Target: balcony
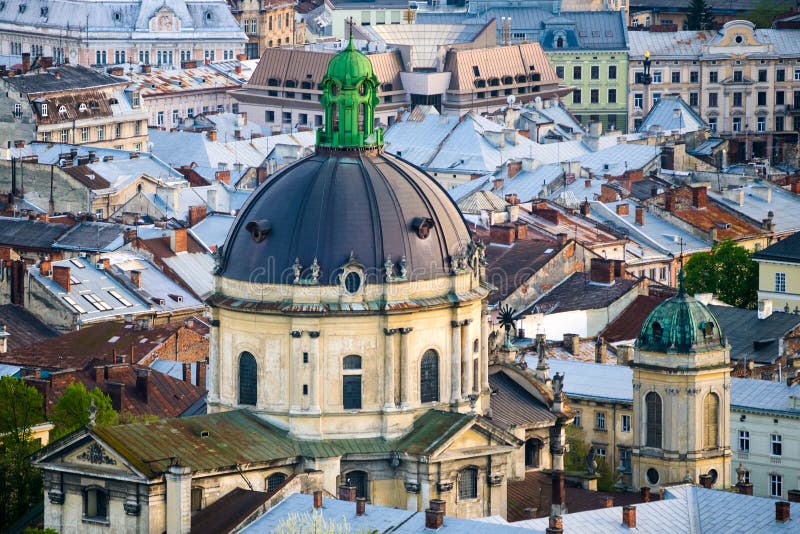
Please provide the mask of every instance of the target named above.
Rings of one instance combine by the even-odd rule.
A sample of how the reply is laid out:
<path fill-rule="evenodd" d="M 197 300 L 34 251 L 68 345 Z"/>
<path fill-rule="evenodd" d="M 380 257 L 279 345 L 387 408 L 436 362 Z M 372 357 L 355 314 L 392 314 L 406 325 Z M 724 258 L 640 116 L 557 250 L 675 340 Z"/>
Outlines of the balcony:
<path fill-rule="evenodd" d="M 776 465 L 781 465 L 781 457 L 777 456 L 770 456 L 770 463 Z"/>

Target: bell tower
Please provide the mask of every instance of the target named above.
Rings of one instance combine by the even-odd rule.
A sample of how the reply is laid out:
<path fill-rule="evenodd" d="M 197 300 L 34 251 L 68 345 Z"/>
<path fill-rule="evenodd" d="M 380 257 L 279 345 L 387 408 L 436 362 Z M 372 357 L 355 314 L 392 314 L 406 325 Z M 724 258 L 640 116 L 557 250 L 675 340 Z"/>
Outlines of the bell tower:
<path fill-rule="evenodd" d="M 714 487 L 730 487 L 730 368 L 729 347 L 717 320 L 707 307 L 686 293 L 681 268 L 678 294 L 659 305 L 645 320 L 636 344 L 633 363 L 634 442 L 632 452 L 633 482 L 640 487 L 658 488 L 664 484 L 686 482 L 697 483 L 702 475 L 709 475 Z"/>

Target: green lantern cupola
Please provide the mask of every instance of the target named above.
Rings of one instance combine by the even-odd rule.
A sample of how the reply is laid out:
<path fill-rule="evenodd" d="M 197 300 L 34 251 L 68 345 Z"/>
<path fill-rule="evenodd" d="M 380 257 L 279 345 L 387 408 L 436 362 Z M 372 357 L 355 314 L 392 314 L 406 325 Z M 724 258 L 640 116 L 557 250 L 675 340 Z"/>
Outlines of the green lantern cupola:
<path fill-rule="evenodd" d="M 346 48 L 332 58 L 328 65 L 327 72 L 321 83 L 323 94 L 320 101 L 325 111 L 325 119 L 324 128 L 317 130 L 316 143 L 318 147 L 337 148 L 375 148 L 383 145 L 383 129 L 374 127 L 374 110 L 379 101 L 377 94 L 379 82 L 373 71 L 371 62 L 365 55 L 356 49 L 351 36 Z"/>

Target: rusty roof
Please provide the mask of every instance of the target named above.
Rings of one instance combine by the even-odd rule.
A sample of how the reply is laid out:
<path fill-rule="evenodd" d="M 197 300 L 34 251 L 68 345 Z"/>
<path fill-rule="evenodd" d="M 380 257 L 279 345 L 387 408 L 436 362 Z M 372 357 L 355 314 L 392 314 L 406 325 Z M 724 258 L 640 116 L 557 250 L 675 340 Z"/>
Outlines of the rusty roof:
<path fill-rule="evenodd" d="M 97 387 L 108 396 L 112 388 L 108 382 L 123 384 L 123 398 L 120 405 L 115 407 L 119 413 L 125 412 L 138 416 L 149 414 L 162 418 L 179 416 L 205 395 L 205 388 L 200 388 L 177 378 L 136 365 L 126 364 L 115 364 L 89 370 L 69 370 L 54 372 L 43 378 L 24 377 L 26 381 L 44 393 L 46 406 L 45 411 L 49 414 L 71 383 L 82 382 L 88 391 Z M 141 371 L 148 375 L 146 391 L 143 385 L 137 382 L 137 374 Z"/>
<path fill-rule="evenodd" d="M 675 217 L 704 232 L 706 232 L 715 227 L 718 240 L 735 239 L 767 233 L 764 230 L 748 222 L 720 206 L 716 200 L 708 196 L 706 208 L 697 208 L 693 206 L 692 192 L 691 187 L 685 185 L 653 197 L 648 201 L 665 211 L 667 194 L 671 194 L 675 200 L 674 210 L 671 212 Z"/>
<path fill-rule="evenodd" d="M 152 68 L 150 73 L 132 72 L 128 74 L 131 81 L 139 86 L 142 97 L 147 98 L 152 98 L 164 95 L 171 95 L 177 93 L 207 91 L 223 91 L 228 89 L 240 87 L 242 84 L 219 72 L 207 66 L 200 66 L 195 68 L 183 69 L 164 69 Z"/>
<path fill-rule="evenodd" d="M 191 532 L 196 534 L 225 533 L 230 532 L 244 521 L 254 512 L 266 502 L 269 497 L 268 493 L 243 489 L 244 488 L 236 488 L 231 491 L 207 507 L 194 514 L 191 519 Z"/>
<path fill-rule="evenodd" d="M 13 352 L 31 344 L 56 337 L 58 333 L 42 322 L 36 317 L 24 308 L 13 304 L 0 305 L 0 323 L 4 324 L 9 335 L 8 340 L 8 350 Z"/>
<path fill-rule="evenodd" d="M 37 115 L 37 123 L 42 124 L 56 124 L 71 123 L 77 120 L 85 120 L 109 117 L 113 116 L 112 101 L 114 94 L 112 90 L 95 89 L 48 95 L 46 103 L 50 106 L 47 115 L 42 115 L 35 105 L 34 109 Z"/>
<path fill-rule="evenodd" d="M 540 79 L 537 83 L 543 85 L 558 84 L 559 80 L 539 43 L 527 43 L 516 45 L 474 49 L 451 49 L 446 57 L 444 70 L 452 73 L 449 90 L 459 92 L 475 92 L 475 82 L 479 78 L 487 81 L 495 77 L 501 80 L 506 76 L 527 76 L 533 73 L 540 74 Z M 475 67 L 478 71 L 478 75 L 475 74 Z"/>
<path fill-rule="evenodd" d="M 636 339 L 640 332 L 643 323 L 655 307 L 667 298 L 662 296 L 639 295 L 612 321 L 605 328 L 599 335 L 606 341 L 610 343 Z"/>
<path fill-rule="evenodd" d="M 105 189 L 110 187 L 111 183 L 106 179 L 98 174 L 87 165 L 76 165 L 78 166 L 61 167 L 61 170 L 76 180 L 83 185 L 93 190 Z"/>
<path fill-rule="evenodd" d="M 504 427 L 519 426 L 534 424 L 553 424 L 556 420 L 556 416 L 540 401 L 522 387 L 504 371 L 500 371 L 489 376 L 489 382 L 492 392 L 490 401 L 492 413 L 492 421 Z"/>
<path fill-rule="evenodd" d="M 536 508 L 536 517 L 545 517 L 549 516 L 552 499 L 552 478 L 550 474 L 542 471 L 526 471 L 524 480 L 516 481 L 509 480 L 507 488 L 508 515 L 506 520 L 513 522 L 528 519 L 525 513 L 525 508 Z M 570 513 L 605 508 L 607 496 L 613 497 L 615 506 L 643 503 L 642 495 L 637 492 L 620 492 L 610 493 L 586 490 L 568 484 L 566 488 L 566 506 Z M 651 495 L 651 500 L 658 500 L 658 493 L 654 491 Z"/>
<path fill-rule="evenodd" d="M 185 325 L 182 320 L 145 329 L 120 322 L 106 322 L 90 326 L 50 339 L 41 340 L 26 347 L 0 355 L 1 362 L 45 369 L 86 369 L 97 363 L 114 363 L 114 354 L 126 356 L 128 361 L 133 350 L 134 362 L 138 362 L 159 347 Z"/>

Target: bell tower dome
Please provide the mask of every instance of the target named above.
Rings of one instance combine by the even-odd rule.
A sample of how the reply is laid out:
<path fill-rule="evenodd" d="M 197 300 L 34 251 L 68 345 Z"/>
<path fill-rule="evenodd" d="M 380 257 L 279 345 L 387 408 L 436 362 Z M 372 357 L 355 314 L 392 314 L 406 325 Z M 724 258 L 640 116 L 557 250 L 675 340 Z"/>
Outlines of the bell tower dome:
<path fill-rule="evenodd" d="M 678 294 L 657 306 L 645 320 L 636 343 L 633 362 L 633 397 L 635 432 L 632 454 L 633 482 L 656 489 L 668 483 L 690 482 L 697 483 L 701 475 L 710 475 L 713 485 L 719 487 L 730 487 L 730 367 L 729 348 L 717 320 L 708 308 L 685 292 L 681 268 Z"/>

